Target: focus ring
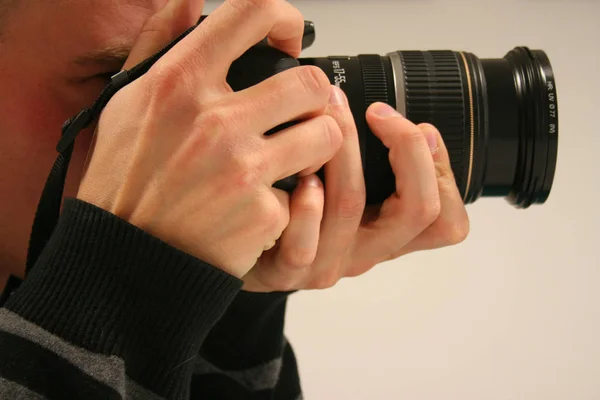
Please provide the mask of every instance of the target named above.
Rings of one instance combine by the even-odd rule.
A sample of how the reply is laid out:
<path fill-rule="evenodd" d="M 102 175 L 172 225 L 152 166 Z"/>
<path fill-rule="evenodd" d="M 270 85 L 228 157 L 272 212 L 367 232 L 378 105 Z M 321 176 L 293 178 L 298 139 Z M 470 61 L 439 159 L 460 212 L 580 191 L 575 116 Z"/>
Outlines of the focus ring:
<path fill-rule="evenodd" d="M 377 55 L 359 55 L 358 58 L 360 62 L 362 71 L 365 103 L 366 108 L 376 102 L 380 102 L 389 103 L 386 75 L 381 56 Z"/>
<path fill-rule="evenodd" d="M 393 172 L 389 163 L 389 151 L 377 137 L 369 131 L 364 140 L 366 149 L 364 163 L 364 170 L 367 193 L 367 204 L 381 204 L 389 195 L 395 191 L 395 181 Z M 395 104 L 390 101 L 386 72 L 381 55 L 359 55 L 358 58 L 360 64 L 363 81 L 365 108 L 361 110 L 362 114 L 372 104 L 376 102 L 382 102 L 388 104 Z"/>
<path fill-rule="evenodd" d="M 449 153 L 451 165 L 461 196 L 465 197 L 467 174 L 469 162 L 470 137 L 468 134 L 470 125 L 468 100 L 464 85 L 461 78 L 461 67 L 455 52 L 449 51 L 399 51 L 404 71 L 406 106 L 406 117 L 416 124 L 426 122 L 435 126 L 440 132 Z"/>

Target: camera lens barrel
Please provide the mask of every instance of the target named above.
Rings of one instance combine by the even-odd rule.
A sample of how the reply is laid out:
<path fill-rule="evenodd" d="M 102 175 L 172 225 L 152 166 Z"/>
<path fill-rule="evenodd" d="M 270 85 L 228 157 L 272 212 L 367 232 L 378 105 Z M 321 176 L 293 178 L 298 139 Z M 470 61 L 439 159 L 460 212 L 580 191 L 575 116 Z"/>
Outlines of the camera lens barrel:
<path fill-rule="evenodd" d="M 364 118 L 366 109 L 374 102 L 384 102 L 391 105 L 413 122 L 433 124 L 439 129 L 448 149 L 452 168 L 458 188 L 465 203 L 472 203 L 482 196 L 501 196 L 517 207 L 526 208 L 532 204 L 545 202 L 551 189 L 556 165 L 558 137 L 558 107 L 554 75 L 548 58 L 543 51 L 517 47 L 501 59 L 480 59 L 471 53 L 446 50 L 430 51 L 396 51 L 383 56 L 378 55 L 340 56 L 299 60 L 303 64 L 316 65 L 325 71 L 332 83 L 340 87 L 346 92 L 358 128 L 369 204 L 380 203 L 395 191 L 395 181 L 388 158 L 389 151 L 369 129 Z"/>
<path fill-rule="evenodd" d="M 485 105 L 472 95 L 473 88 L 482 88 L 481 77 L 470 69 L 464 58 L 452 51 L 399 51 L 388 55 L 393 68 L 395 82 L 403 81 L 397 88 L 396 94 L 398 111 L 415 123 L 427 122 L 435 125 L 442 134 L 450 156 L 450 160 L 458 188 L 466 203 L 476 196 L 476 186 L 471 183 L 481 179 L 477 165 L 480 161 L 480 153 L 475 151 L 475 145 L 481 143 L 479 136 L 481 131 L 480 127 L 485 114 L 482 109 Z"/>

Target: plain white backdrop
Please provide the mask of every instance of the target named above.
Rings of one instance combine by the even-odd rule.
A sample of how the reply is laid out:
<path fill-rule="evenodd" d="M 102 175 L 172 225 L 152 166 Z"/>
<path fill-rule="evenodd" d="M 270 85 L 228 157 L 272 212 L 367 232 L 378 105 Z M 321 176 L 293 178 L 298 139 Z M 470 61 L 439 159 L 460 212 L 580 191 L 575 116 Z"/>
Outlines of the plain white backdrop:
<path fill-rule="evenodd" d="M 514 209 L 503 199 L 482 199 L 468 207 L 472 231 L 467 241 L 456 247 L 411 255 L 380 265 L 362 277 L 344 280 L 331 290 L 295 293 L 289 303 L 286 332 L 297 354 L 306 399 L 513 400 L 600 400 L 600 262 L 598 258 L 600 213 L 600 100 L 600 1 L 554 0 L 455 1 L 447 0 L 390 0 L 384 1 L 298 0 L 292 1 L 317 27 L 317 41 L 305 56 L 351 55 L 413 49 L 449 49 L 470 51 L 483 58 L 501 57 L 518 44 L 548 51 L 558 84 L 560 127 L 558 170 L 548 203 L 525 210 Z M 219 2 L 207 2 L 206 13 L 215 8 Z"/>

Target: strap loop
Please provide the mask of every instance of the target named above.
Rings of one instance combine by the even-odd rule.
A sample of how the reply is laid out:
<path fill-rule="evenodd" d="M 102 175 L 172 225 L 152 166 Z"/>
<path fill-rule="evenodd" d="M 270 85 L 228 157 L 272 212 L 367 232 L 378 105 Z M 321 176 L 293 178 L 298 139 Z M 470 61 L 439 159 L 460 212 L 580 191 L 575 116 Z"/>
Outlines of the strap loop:
<path fill-rule="evenodd" d="M 120 89 L 129 83 L 130 83 L 129 72 L 130 71 L 124 70 L 123 70 L 118 73 L 112 76 L 111 78 L 111 82 L 113 86 L 116 90 Z"/>
<path fill-rule="evenodd" d="M 74 144 L 75 139 L 79 132 L 87 127 L 95 117 L 90 108 L 86 108 L 81 111 L 74 119 L 70 119 L 63 127 L 63 132 L 58 144 L 56 148 L 57 152 L 63 154 L 67 149 L 70 145 Z"/>

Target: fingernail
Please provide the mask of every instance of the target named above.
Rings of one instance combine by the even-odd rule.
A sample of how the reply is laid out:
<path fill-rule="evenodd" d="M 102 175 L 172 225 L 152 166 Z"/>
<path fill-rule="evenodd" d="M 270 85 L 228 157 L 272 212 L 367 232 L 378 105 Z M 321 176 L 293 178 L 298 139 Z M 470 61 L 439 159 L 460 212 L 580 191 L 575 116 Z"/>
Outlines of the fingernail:
<path fill-rule="evenodd" d="M 437 130 L 429 126 L 424 127 L 424 134 L 429 147 L 432 154 L 436 152 L 437 152 L 438 148 L 439 148 L 438 139 L 438 135 Z"/>
<path fill-rule="evenodd" d="M 385 103 L 377 103 L 373 111 L 375 114 L 383 118 L 396 117 L 400 115 L 394 108 L 389 105 Z"/>
<path fill-rule="evenodd" d="M 342 105 L 346 103 L 345 95 L 344 94 L 341 89 L 336 86 L 332 85 L 331 86 L 331 92 L 329 102 L 333 105 Z"/>
<path fill-rule="evenodd" d="M 310 175 L 305 177 L 304 177 L 302 182 L 304 186 L 309 187 L 319 187 L 320 182 L 316 175 Z"/>

